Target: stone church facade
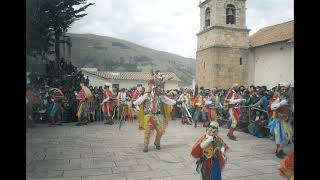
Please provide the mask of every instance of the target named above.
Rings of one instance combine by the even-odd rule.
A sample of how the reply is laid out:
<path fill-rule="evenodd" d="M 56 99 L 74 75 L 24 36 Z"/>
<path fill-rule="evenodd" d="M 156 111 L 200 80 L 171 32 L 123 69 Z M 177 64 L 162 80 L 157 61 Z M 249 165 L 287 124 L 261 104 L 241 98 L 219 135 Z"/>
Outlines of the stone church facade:
<path fill-rule="evenodd" d="M 247 86 L 255 83 L 255 63 L 252 57 L 252 51 L 249 40 L 249 30 L 246 26 L 246 0 L 201 0 L 199 5 L 200 9 L 200 31 L 197 35 L 196 72 L 196 85 L 208 88 L 218 87 L 221 88 L 228 88 L 235 82 L 239 84 Z"/>

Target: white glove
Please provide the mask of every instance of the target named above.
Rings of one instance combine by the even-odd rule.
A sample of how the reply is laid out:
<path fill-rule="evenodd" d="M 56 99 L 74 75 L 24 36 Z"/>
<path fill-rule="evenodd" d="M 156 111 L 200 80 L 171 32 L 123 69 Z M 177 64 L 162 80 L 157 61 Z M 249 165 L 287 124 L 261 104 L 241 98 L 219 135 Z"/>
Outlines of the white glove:
<path fill-rule="evenodd" d="M 222 146 L 221 149 L 221 151 L 224 155 L 225 149 L 226 148 Z"/>
<path fill-rule="evenodd" d="M 213 140 L 213 136 L 208 136 L 208 138 L 200 144 L 200 147 L 203 149 L 209 145 Z"/>
<path fill-rule="evenodd" d="M 287 105 L 288 101 L 286 100 L 287 99 L 283 100 L 280 102 L 280 106 Z"/>
<path fill-rule="evenodd" d="M 140 111 L 140 109 L 138 105 L 134 107 L 139 111 Z"/>

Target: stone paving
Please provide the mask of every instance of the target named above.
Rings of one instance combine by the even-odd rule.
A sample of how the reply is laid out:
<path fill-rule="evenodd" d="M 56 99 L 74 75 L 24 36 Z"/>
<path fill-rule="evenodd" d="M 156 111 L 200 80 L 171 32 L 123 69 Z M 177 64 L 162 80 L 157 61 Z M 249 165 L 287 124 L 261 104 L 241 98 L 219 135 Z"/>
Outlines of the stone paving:
<path fill-rule="evenodd" d="M 195 170 L 195 160 L 190 154 L 191 148 L 197 137 L 205 131 L 202 127 L 194 128 L 193 126 L 183 125 L 178 121 L 171 121 L 161 142 L 162 150 L 157 150 L 152 146 L 154 139 L 153 135 L 150 140 L 149 153 L 142 153 L 143 143 L 143 131 L 138 130 L 136 122 L 125 122 L 119 132 L 118 123 L 111 126 L 98 122 L 91 123 L 86 126 L 77 126 L 73 123 L 64 124 L 63 126 L 49 127 L 46 125 L 37 125 L 27 131 L 26 138 L 26 174 L 27 180 L 132 180 L 145 179 L 168 180 L 201 180 L 200 176 Z M 238 139 L 236 142 L 229 140 L 226 135 L 228 130 L 220 128 L 220 133 L 230 148 L 227 154 L 228 160 L 225 170 L 222 173 L 222 180 L 282 180 L 277 171 L 277 167 L 280 160 L 276 158 L 274 154 L 275 146 L 273 141 L 263 138 L 257 138 L 249 134 L 238 132 L 234 132 Z"/>

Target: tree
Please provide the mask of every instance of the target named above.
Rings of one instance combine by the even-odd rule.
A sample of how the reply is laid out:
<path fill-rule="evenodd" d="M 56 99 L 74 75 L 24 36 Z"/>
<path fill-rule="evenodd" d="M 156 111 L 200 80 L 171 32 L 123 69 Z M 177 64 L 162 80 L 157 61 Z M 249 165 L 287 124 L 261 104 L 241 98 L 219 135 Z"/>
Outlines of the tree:
<path fill-rule="evenodd" d="M 87 15 L 88 14 L 82 13 L 90 6 L 94 4 L 92 3 L 87 4 L 87 0 L 50 0 L 49 7 L 49 21 L 54 32 L 55 45 L 55 49 L 56 59 L 59 59 L 60 55 L 60 50 L 59 45 L 60 41 L 60 37 L 64 34 L 74 21 L 76 21 L 83 17 Z M 80 8 L 76 9 L 75 10 L 74 6 L 81 6 Z"/>
<path fill-rule="evenodd" d="M 48 0 L 27 0 L 26 7 L 26 50 L 27 54 L 38 54 L 42 56 L 46 54 L 50 54 L 50 47 L 53 46 L 54 39 L 52 38 L 53 32 L 52 28 L 51 30 L 50 28 L 49 19 L 47 12 L 47 10 L 45 4 L 48 3 Z"/>
<path fill-rule="evenodd" d="M 46 53 L 50 53 L 49 49 L 54 43 L 56 60 L 58 60 L 60 56 L 60 38 L 70 27 L 72 23 L 87 15 L 88 14 L 82 13 L 90 6 L 94 3 L 88 3 L 87 5 L 87 0 L 27 0 L 27 16 L 26 20 L 27 26 L 27 52 L 35 50 Z M 75 6 L 80 8 L 76 9 L 74 8 Z"/>

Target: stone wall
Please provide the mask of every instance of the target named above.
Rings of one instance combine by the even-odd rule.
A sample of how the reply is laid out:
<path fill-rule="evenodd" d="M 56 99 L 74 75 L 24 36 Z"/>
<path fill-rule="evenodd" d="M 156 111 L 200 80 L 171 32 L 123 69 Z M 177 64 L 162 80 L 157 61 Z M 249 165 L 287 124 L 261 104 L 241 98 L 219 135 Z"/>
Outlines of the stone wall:
<path fill-rule="evenodd" d="M 236 82 L 243 85 L 247 86 L 249 84 L 248 79 L 249 72 L 247 71 L 249 64 L 249 52 L 247 49 L 231 48 L 216 47 L 212 47 L 205 50 L 198 51 L 196 57 L 197 61 L 196 76 L 196 81 L 199 86 L 203 86 L 207 88 L 219 87 L 220 88 L 229 88 L 232 83 Z M 242 65 L 240 65 L 240 58 L 242 58 Z"/>
<path fill-rule="evenodd" d="M 212 46 L 222 46 L 231 47 L 248 48 L 249 42 L 249 31 L 246 29 L 239 29 L 220 27 L 214 27 L 211 29 L 207 29 L 209 30 L 198 34 L 197 37 L 197 51 L 202 50 Z"/>

